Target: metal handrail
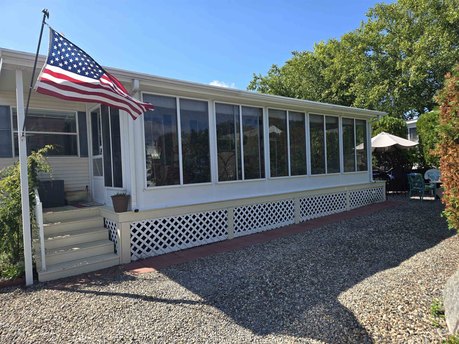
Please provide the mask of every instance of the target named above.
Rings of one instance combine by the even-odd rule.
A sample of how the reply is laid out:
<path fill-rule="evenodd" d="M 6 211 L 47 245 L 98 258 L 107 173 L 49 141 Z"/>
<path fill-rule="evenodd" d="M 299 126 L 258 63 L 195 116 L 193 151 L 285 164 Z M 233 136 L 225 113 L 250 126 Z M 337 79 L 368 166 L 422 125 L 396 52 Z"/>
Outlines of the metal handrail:
<path fill-rule="evenodd" d="M 43 219 L 43 208 L 42 203 L 40 199 L 39 194 L 37 189 L 34 190 L 35 194 L 35 216 L 36 220 L 39 230 L 40 252 L 41 256 L 41 271 L 46 271 L 45 250 L 44 230 Z"/>

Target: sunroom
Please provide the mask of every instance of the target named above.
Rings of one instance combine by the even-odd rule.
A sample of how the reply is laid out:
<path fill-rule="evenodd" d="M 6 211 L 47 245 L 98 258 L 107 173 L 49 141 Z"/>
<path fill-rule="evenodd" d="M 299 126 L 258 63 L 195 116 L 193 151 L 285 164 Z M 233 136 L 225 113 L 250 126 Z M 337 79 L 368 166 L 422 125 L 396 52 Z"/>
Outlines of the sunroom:
<path fill-rule="evenodd" d="M 154 105 L 155 109 L 133 121 L 124 111 L 104 106 L 63 101 L 32 92 L 29 115 L 26 122 L 27 144 L 29 151 L 51 143 L 57 148 L 48 157 L 53 169 L 52 175 L 42 175 L 42 180 L 63 181 L 64 203 L 75 204 L 81 208 L 64 211 L 45 211 L 45 222 L 63 222 L 67 214 L 87 211 L 86 217 L 98 216 L 115 245 L 116 258 L 122 263 L 279 227 L 385 200 L 384 185 L 373 181 L 371 167 L 371 120 L 385 113 L 186 82 L 115 69 L 107 69 L 115 76 L 137 97 Z M 1 133 L 0 168 L 13 163 L 17 158 L 17 108 L 23 105 L 24 94 L 20 86 L 30 82 L 33 58 L 31 54 L 2 49 L 0 55 L 3 62 L 0 77 L 0 129 Z M 130 196 L 129 212 L 114 213 L 110 196 L 122 192 Z M 77 232 L 71 224 L 54 231 Z M 43 280 L 48 278 L 44 272 L 52 268 L 41 267 Z M 51 248 L 45 245 L 44 261 Z M 74 254 L 75 260 L 84 258 Z M 57 256 L 55 263 L 62 264 Z"/>

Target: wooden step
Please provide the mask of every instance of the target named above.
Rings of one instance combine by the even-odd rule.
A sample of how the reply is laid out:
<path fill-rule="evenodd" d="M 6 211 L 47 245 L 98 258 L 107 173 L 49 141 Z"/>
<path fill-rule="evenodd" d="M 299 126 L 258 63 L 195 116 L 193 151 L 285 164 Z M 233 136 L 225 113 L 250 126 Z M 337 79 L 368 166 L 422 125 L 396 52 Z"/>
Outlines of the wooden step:
<path fill-rule="evenodd" d="M 96 216 L 100 214 L 100 207 L 75 208 L 69 208 L 71 209 L 65 210 L 59 210 L 59 208 L 45 210 L 43 214 L 43 221 L 46 223 L 63 222 L 67 220 L 74 220 L 83 218 L 92 217 Z"/>
<path fill-rule="evenodd" d="M 45 247 L 47 250 L 72 245 L 88 242 L 101 240 L 108 239 L 108 229 L 103 227 L 98 226 L 100 227 L 79 229 L 71 231 L 60 233 L 49 234 L 45 236 Z"/>
<path fill-rule="evenodd" d="M 94 217 L 89 217 L 81 219 L 73 220 L 68 220 L 50 223 L 44 223 L 44 230 L 45 236 L 49 236 L 55 234 L 60 234 L 80 229 L 99 227 L 104 225 L 102 217 L 98 216 L 92 216 Z"/>
<path fill-rule="evenodd" d="M 114 243 L 107 239 L 103 240 L 87 242 L 61 247 L 46 250 L 46 257 L 45 257 L 47 265 L 53 265 L 80 259 L 87 257 L 96 256 L 114 252 Z"/>
<path fill-rule="evenodd" d="M 38 277 L 40 282 L 54 280 L 66 277 L 79 275 L 79 274 L 91 272 L 110 267 L 115 266 L 119 264 L 119 257 L 113 253 L 109 253 L 107 254 L 99 255 L 57 264 L 47 266 L 47 270 L 43 272 L 39 270 Z"/>

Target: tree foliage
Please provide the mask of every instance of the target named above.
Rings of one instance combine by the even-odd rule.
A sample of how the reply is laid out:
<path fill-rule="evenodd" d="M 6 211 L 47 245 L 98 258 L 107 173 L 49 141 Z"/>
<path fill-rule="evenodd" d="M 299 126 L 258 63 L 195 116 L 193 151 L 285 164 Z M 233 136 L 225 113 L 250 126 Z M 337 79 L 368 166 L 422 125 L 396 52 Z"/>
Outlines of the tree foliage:
<path fill-rule="evenodd" d="M 374 136 L 382 132 L 384 132 L 404 138 L 408 137 L 407 136 L 407 126 L 405 121 L 401 119 L 390 116 L 385 116 L 372 123 L 373 130 L 372 135 Z"/>
<path fill-rule="evenodd" d="M 459 65 L 457 65 L 453 72 L 447 75 L 445 86 L 438 95 L 437 99 L 440 105 L 439 132 L 439 143 L 437 152 L 440 157 L 440 162 L 441 178 L 444 191 L 442 201 L 445 205 L 445 209 L 443 213 L 446 217 L 450 228 L 459 230 L 459 134 Z"/>
<path fill-rule="evenodd" d="M 435 152 L 439 139 L 438 127 L 439 125 L 439 111 L 440 110 L 436 109 L 432 111 L 427 113 L 420 117 L 416 124 L 417 132 L 418 133 L 420 150 L 427 165 L 437 167 L 439 166 L 439 156 Z"/>
<path fill-rule="evenodd" d="M 367 13 L 367 20 L 357 29 L 339 38 L 316 44 L 313 51 L 294 52 L 292 57 L 282 66 L 273 65 L 266 75 L 254 75 L 248 89 L 265 93 L 385 111 L 397 117 L 411 118 L 432 110 L 435 106 L 434 95 L 443 85 L 445 73 L 453 68 L 454 62 L 459 60 L 459 15 L 457 0 L 400 0 L 392 4 L 378 4 Z"/>
<path fill-rule="evenodd" d="M 2 267 L 7 260 L 11 267 L 19 263 L 22 259 L 23 244 L 22 233 L 22 209 L 21 198 L 20 175 L 20 165 L 18 161 L 13 165 L 8 167 L 0 172 L 0 254 L 2 257 Z M 30 207 L 31 213 L 34 209 L 34 190 L 38 185 L 38 172 L 50 172 L 50 166 L 43 155 L 53 147 L 49 145 L 35 152 L 32 152 L 28 158 L 28 172 L 29 194 Z"/>

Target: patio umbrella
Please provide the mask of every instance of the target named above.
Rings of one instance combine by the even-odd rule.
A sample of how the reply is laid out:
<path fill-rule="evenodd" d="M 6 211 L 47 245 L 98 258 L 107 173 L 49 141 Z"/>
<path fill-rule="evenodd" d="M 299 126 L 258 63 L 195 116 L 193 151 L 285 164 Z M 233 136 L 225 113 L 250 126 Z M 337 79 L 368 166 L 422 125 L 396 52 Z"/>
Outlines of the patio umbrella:
<path fill-rule="evenodd" d="M 384 132 L 382 132 L 375 136 L 371 139 L 372 149 L 374 149 L 386 151 L 391 150 L 395 148 L 404 149 L 408 149 L 413 147 L 417 145 L 418 143 Z"/>

